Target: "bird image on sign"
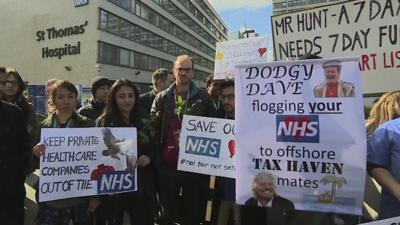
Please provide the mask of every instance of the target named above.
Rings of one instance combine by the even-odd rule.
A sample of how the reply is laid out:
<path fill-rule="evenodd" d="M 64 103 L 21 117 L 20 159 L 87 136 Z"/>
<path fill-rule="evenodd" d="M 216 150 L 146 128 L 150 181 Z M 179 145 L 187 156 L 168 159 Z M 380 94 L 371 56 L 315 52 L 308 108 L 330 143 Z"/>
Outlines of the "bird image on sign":
<path fill-rule="evenodd" d="M 136 167 L 136 158 L 133 154 L 132 152 L 133 146 L 133 142 L 132 140 L 118 139 L 114 136 L 109 128 L 104 128 L 102 131 L 104 144 L 106 145 L 107 149 L 102 152 L 103 156 L 109 156 L 112 158 L 117 160 L 121 160 L 120 156 L 121 157 L 125 157 L 126 161 L 127 170 L 130 172 L 134 171 Z"/>

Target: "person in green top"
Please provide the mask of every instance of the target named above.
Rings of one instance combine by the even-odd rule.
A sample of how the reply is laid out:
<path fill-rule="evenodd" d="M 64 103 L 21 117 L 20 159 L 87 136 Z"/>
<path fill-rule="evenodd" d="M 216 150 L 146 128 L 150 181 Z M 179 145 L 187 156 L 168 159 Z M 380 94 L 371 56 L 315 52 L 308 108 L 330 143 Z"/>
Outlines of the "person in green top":
<path fill-rule="evenodd" d="M 83 225 L 90 224 L 90 215 L 94 213 L 100 202 L 97 197 L 81 197 L 77 198 L 71 198 L 40 203 L 37 218 L 37 225 L 68 225 L 71 220 L 74 225 Z M 50 94 L 50 103 L 55 106 L 55 111 L 46 118 L 41 124 L 41 128 L 70 128 L 93 127 L 95 123 L 91 120 L 78 114 L 75 109 L 78 93 L 76 88 L 71 82 L 64 80 L 59 80 L 51 87 Z M 38 143 L 33 149 L 33 155 L 39 159 L 45 152 L 45 145 L 42 143 Z"/>

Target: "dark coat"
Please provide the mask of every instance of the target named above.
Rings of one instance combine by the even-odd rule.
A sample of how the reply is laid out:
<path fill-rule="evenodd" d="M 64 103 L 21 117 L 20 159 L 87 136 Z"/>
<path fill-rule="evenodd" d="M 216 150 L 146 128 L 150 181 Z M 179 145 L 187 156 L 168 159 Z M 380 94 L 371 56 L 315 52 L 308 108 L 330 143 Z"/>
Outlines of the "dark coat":
<path fill-rule="evenodd" d="M 150 113 L 153 102 L 156 96 L 156 94 L 154 90 L 151 91 L 144 94 L 140 95 L 140 98 L 141 110 L 145 116 L 149 118 L 150 117 Z"/>
<path fill-rule="evenodd" d="M 258 207 L 258 201 L 253 197 L 249 199 L 245 202 L 245 206 L 243 208 L 242 220 L 242 224 L 263 225 L 286 225 L 291 224 L 293 218 L 295 213 L 295 208 L 293 203 L 289 200 L 277 195 L 275 195 L 272 202 L 272 206 L 269 208 L 262 207 Z"/>
<path fill-rule="evenodd" d="M 24 115 L 21 109 L 17 106 L 7 103 L 3 101 L 0 101 L 0 155 L 1 153 L 0 162 L 0 172 L 3 180 L 8 180 L 2 175 L 12 177 L 16 175 L 20 176 L 20 175 L 24 176 L 24 172 L 27 166 L 28 166 L 28 162 L 31 156 L 30 139 L 27 131 L 26 120 L 24 119 Z"/>
<path fill-rule="evenodd" d="M 104 103 L 100 103 L 94 100 L 93 99 L 90 103 L 80 108 L 78 111 L 79 114 L 90 119 L 94 121 L 101 115 L 106 105 Z"/>
<path fill-rule="evenodd" d="M 155 163 L 157 167 L 161 165 L 161 156 L 164 144 L 165 144 L 165 136 L 168 126 L 168 122 L 174 114 L 175 110 L 174 104 L 175 98 L 174 92 L 176 87 L 174 82 L 169 88 L 158 94 L 154 100 L 151 110 L 150 117 L 154 120 L 155 140 L 156 147 L 155 158 Z M 199 88 L 191 81 L 190 88 L 190 93 L 189 97 L 187 101 L 187 110 L 182 114 L 191 115 L 209 117 L 215 117 L 215 111 L 211 101 L 211 97 L 210 97 L 207 92 Z"/>

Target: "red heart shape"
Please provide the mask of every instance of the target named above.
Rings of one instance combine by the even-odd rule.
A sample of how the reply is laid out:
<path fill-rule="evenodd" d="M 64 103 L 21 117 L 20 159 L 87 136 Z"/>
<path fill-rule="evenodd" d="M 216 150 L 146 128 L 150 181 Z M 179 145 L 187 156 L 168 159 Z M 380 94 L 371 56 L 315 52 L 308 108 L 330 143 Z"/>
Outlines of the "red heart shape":
<path fill-rule="evenodd" d="M 265 48 L 259 48 L 258 51 L 261 58 L 266 52 L 268 50 Z"/>
<path fill-rule="evenodd" d="M 235 140 L 230 140 L 228 143 L 228 147 L 230 154 L 230 158 L 232 158 L 235 154 Z"/>
<path fill-rule="evenodd" d="M 297 118 L 290 116 L 286 116 L 284 120 L 285 123 L 288 128 L 289 122 L 298 122 L 300 126 L 305 126 L 310 122 L 310 118 L 306 116 L 297 117 Z M 301 137 L 300 136 L 300 130 L 297 130 L 295 136 L 295 137 L 298 141 Z M 308 129 L 305 131 L 309 131 Z"/>
<path fill-rule="evenodd" d="M 106 173 L 114 172 L 115 170 L 112 166 L 108 166 L 103 164 L 101 164 L 97 166 L 97 168 L 92 171 L 90 176 L 91 178 L 91 180 L 98 180 L 99 177 Z"/>

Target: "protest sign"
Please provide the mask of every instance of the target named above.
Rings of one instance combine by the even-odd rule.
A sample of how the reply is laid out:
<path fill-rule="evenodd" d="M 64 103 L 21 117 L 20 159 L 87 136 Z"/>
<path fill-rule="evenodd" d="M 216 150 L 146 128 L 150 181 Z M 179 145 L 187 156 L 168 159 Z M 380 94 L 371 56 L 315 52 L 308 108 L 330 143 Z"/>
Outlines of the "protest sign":
<path fill-rule="evenodd" d="M 187 171 L 191 172 L 224 177 L 235 178 L 235 168 L 234 164 L 235 152 L 234 127 L 234 120 L 211 118 L 195 116 L 184 115 L 182 122 L 182 128 L 180 136 L 180 148 L 178 166 L 178 170 Z"/>
<path fill-rule="evenodd" d="M 359 224 L 362 225 L 396 225 L 400 224 L 400 217 L 393 217 L 395 218 L 391 218 L 382 220 L 374 221 L 374 222 Z"/>
<path fill-rule="evenodd" d="M 398 90 L 400 61 L 400 26 L 398 25 L 400 20 L 400 2 L 397 0 L 359 0 L 355 1 L 342 1 L 336 4 L 313 8 L 308 10 L 300 11 L 287 14 L 272 16 L 271 20 L 275 58 L 277 61 L 297 58 L 307 54 L 315 54 L 324 57 L 360 57 L 359 64 L 360 70 L 362 71 L 363 93 L 375 93 Z"/>
<path fill-rule="evenodd" d="M 218 42 L 216 45 L 216 55 L 214 73 L 214 79 L 230 79 L 234 78 L 235 66 L 241 64 L 263 63 L 267 61 L 267 36 L 259 36 L 261 37 L 248 38 L 239 40 L 235 40 L 222 42 Z"/>
<path fill-rule="evenodd" d="M 333 212 L 351 214 L 361 214 L 366 170 L 366 134 L 365 134 L 360 76 L 356 58 L 341 58 L 335 59 L 282 62 L 238 66 L 235 89 L 236 103 L 236 121 L 237 169 L 236 196 L 238 204 L 245 204 L 262 199 L 257 189 L 252 189 L 254 178 L 257 174 L 257 187 L 262 185 L 261 181 L 274 184 L 277 194 L 293 203 L 296 209 L 301 210 Z"/>
<path fill-rule="evenodd" d="M 45 146 L 46 150 L 44 154 L 40 159 L 40 180 L 39 189 L 39 202 L 68 198 L 94 195 L 116 193 L 135 191 L 137 188 L 136 181 L 137 141 L 136 128 L 42 128 L 41 141 Z"/>

